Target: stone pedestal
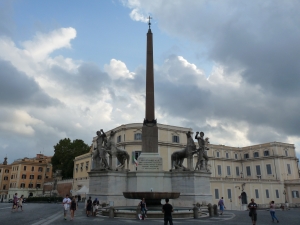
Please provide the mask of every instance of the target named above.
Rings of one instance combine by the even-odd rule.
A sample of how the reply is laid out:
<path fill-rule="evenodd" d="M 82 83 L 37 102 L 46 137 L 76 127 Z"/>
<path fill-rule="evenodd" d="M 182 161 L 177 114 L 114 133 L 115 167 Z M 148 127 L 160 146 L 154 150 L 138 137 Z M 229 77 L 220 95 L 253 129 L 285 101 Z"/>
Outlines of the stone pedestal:
<path fill-rule="evenodd" d="M 171 183 L 173 192 L 179 192 L 181 193 L 179 198 L 173 200 L 173 206 L 192 206 L 193 204 L 200 203 L 200 204 L 204 201 L 209 203 L 212 202 L 212 195 L 210 191 L 210 178 L 211 174 L 210 172 L 196 171 L 184 171 L 180 172 L 172 172 L 172 176 Z"/>
<path fill-rule="evenodd" d="M 91 196 L 92 198 L 93 199 L 97 197 L 101 203 L 104 202 L 108 203 L 110 202 L 114 202 L 114 206 L 122 206 L 126 205 L 126 200 L 123 196 L 123 192 L 127 190 L 127 173 L 125 172 L 109 171 L 93 171 L 89 172 L 89 174 L 90 179 L 89 180 L 89 191 L 88 196 Z"/>
<path fill-rule="evenodd" d="M 156 124 L 152 123 L 145 123 L 142 128 L 142 151 L 145 153 L 158 153 L 158 128 Z"/>

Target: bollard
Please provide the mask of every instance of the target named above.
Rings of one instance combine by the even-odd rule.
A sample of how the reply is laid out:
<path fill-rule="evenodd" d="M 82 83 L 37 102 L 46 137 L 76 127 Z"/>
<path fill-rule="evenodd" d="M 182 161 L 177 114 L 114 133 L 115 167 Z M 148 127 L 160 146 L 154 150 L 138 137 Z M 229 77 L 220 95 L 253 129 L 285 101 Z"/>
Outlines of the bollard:
<path fill-rule="evenodd" d="M 213 215 L 212 205 L 210 203 L 206 206 L 208 206 L 209 217 L 212 217 Z"/>
<path fill-rule="evenodd" d="M 213 212 L 214 216 L 218 216 L 219 215 L 218 212 L 218 208 L 216 204 L 214 204 L 213 207 Z"/>
<path fill-rule="evenodd" d="M 193 209 L 194 219 L 198 219 L 199 218 L 198 211 L 199 211 L 198 207 L 195 206 Z"/>
<path fill-rule="evenodd" d="M 111 206 L 109 209 L 109 218 L 114 218 L 114 211 L 115 211 L 114 207 Z"/>

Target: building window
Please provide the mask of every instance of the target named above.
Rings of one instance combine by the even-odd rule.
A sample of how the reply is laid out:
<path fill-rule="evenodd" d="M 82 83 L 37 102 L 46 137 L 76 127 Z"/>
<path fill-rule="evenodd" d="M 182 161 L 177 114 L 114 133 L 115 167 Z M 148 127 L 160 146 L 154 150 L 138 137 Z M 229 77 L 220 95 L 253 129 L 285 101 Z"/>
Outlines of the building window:
<path fill-rule="evenodd" d="M 40 175 L 38 175 L 37 179 L 40 180 L 42 179 L 42 176 Z"/>
<path fill-rule="evenodd" d="M 3 190 L 7 189 L 6 188 L 6 185 L 3 185 Z"/>
<path fill-rule="evenodd" d="M 230 176 L 231 175 L 230 166 L 227 166 L 227 175 Z"/>
<path fill-rule="evenodd" d="M 257 200 L 259 198 L 259 194 L 258 189 L 255 189 L 255 194 Z"/>
<path fill-rule="evenodd" d="M 259 156 L 259 152 L 254 152 L 254 158 L 258 158 Z"/>
<path fill-rule="evenodd" d="M 22 176 L 22 179 L 26 179 L 26 175 L 24 173 Z"/>
<path fill-rule="evenodd" d="M 218 165 L 218 175 L 221 175 L 222 173 L 221 169 L 221 165 Z"/>
<path fill-rule="evenodd" d="M 121 136 L 120 134 L 117 138 L 117 143 L 121 142 Z"/>
<path fill-rule="evenodd" d="M 36 188 L 41 188 L 41 184 L 36 184 Z"/>
<path fill-rule="evenodd" d="M 13 179 L 13 175 L 11 175 L 11 179 Z"/>
<path fill-rule="evenodd" d="M 269 175 L 273 174 L 272 173 L 271 166 L 271 164 L 267 164 L 266 167 L 268 176 Z"/>
<path fill-rule="evenodd" d="M 238 159 L 238 154 L 235 154 L 235 159 Z"/>
<path fill-rule="evenodd" d="M 269 191 L 270 190 L 266 189 L 266 198 L 269 198 Z"/>
<path fill-rule="evenodd" d="M 256 165 L 256 174 L 257 176 L 261 176 L 261 172 L 260 165 Z"/>
<path fill-rule="evenodd" d="M 20 187 L 23 188 L 25 188 L 25 183 L 21 183 Z"/>
<path fill-rule="evenodd" d="M 292 191 L 292 198 L 299 198 L 299 192 L 297 191 Z"/>
<path fill-rule="evenodd" d="M 239 167 L 236 167 L 236 176 L 239 176 L 240 175 L 239 171 Z"/>
<path fill-rule="evenodd" d="M 82 172 L 83 170 L 83 163 L 81 163 L 81 168 L 80 168 Z"/>
<path fill-rule="evenodd" d="M 33 188 L 33 184 L 31 182 L 28 186 L 28 188 Z"/>
<path fill-rule="evenodd" d="M 31 171 L 34 171 L 34 168 L 33 165 Z"/>
<path fill-rule="evenodd" d="M 26 171 L 26 167 L 27 168 L 25 165 L 23 170 Z"/>
<path fill-rule="evenodd" d="M 9 173 L 9 170 L 7 169 L 6 168 L 5 173 Z"/>
<path fill-rule="evenodd" d="M 275 190 L 276 194 L 276 198 L 279 198 L 279 190 Z"/>
<path fill-rule="evenodd" d="M 264 152 L 264 156 L 269 156 L 269 150 L 265 150 Z"/>
<path fill-rule="evenodd" d="M 218 189 L 215 189 L 215 199 L 219 199 L 219 193 Z"/>
<path fill-rule="evenodd" d="M 229 153 L 227 151 L 226 153 L 226 157 L 228 160 L 229 156 Z"/>
<path fill-rule="evenodd" d="M 134 140 L 142 140 L 142 134 L 140 133 L 135 133 L 134 136 Z"/>
<path fill-rule="evenodd" d="M 6 176 L 5 175 L 4 180 L 8 180 L 8 176 Z"/>
<path fill-rule="evenodd" d="M 218 157 L 220 157 L 220 153 L 218 152 L 216 152 L 216 157 L 220 158 Z"/>
<path fill-rule="evenodd" d="M 46 170 L 46 172 L 50 172 L 50 168 L 48 167 Z"/>
<path fill-rule="evenodd" d="M 88 170 L 89 166 L 89 162 L 86 162 L 86 170 Z"/>
<path fill-rule="evenodd" d="M 43 170 L 42 166 L 41 168 L 40 166 L 38 169 L 38 172 L 42 172 Z"/>
<path fill-rule="evenodd" d="M 250 166 L 247 166 L 246 169 L 247 176 L 251 176 L 251 171 Z"/>
<path fill-rule="evenodd" d="M 248 159 L 249 158 L 249 154 L 247 153 L 245 154 L 244 155 L 244 159 Z"/>
<path fill-rule="evenodd" d="M 179 136 L 173 135 L 172 138 L 172 142 L 177 143 L 179 143 Z"/>
<path fill-rule="evenodd" d="M 30 179 L 34 179 L 34 175 L 30 175 Z"/>
<path fill-rule="evenodd" d="M 288 174 L 291 174 L 291 169 L 290 164 L 287 164 L 287 168 Z"/>
<path fill-rule="evenodd" d="M 231 193 L 231 189 L 227 189 L 228 199 L 231 199 L 232 198 Z"/>

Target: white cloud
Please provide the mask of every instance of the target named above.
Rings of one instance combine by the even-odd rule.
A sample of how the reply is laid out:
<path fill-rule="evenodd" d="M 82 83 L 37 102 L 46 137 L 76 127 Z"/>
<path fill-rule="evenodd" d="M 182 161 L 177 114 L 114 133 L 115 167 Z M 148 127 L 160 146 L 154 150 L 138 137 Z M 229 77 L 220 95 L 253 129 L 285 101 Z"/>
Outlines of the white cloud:
<path fill-rule="evenodd" d="M 133 79 L 135 74 L 127 69 L 127 67 L 125 63 L 119 60 L 113 59 L 112 58 L 109 65 L 105 64 L 104 67 L 105 72 L 107 72 L 112 79 L 117 79 L 122 78 L 129 79 Z"/>

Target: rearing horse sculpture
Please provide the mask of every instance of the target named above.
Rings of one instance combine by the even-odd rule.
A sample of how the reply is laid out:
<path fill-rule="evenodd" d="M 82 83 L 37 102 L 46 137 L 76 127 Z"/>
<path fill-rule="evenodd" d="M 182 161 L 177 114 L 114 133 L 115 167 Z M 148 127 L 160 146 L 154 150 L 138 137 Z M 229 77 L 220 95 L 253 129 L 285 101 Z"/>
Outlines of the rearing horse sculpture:
<path fill-rule="evenodd" d="M 189 170 L 182 165 L 184 158 L 188 158 L 190 156 L 192 157 L 193 154 L 196 153 L 196 146 L 191 135 L 191 134 L 190 130 L 187 134 L 186 132 L 187 140 L 187 146 L 183 149 L 172 153 L 171 158 L 171 172 L 175 167 L 175 170 Z"/>
<path fill-rule="evenodd" d="M 114 140 L 115 131 L 111 131 L 109 139 L 107 143 L 106 149 L 107 153 L 111 156 L 115 156 L 118 160 L 120 164 L 116 167 L 116 171 L 123 170 L 125 170 L 125 165 L 125 161 L 127 161 L 127 168 L 126 170 L 129 171 L 129 163 L 130 157 L 128 153 L 124 150 L 117 147 L 116 146 Z"/>

